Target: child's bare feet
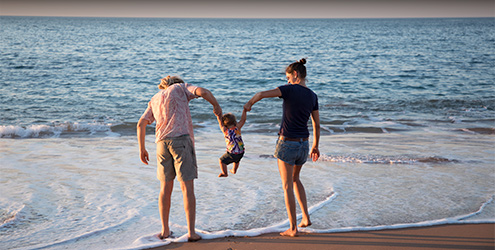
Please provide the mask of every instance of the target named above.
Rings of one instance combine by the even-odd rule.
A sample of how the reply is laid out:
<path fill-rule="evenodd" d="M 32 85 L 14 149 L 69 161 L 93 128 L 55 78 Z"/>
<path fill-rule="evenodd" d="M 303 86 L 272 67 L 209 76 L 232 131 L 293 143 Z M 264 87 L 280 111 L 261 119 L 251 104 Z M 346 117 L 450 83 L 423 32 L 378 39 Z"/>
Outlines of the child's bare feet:
<path fill-rule="evenodd" d="M 280 233 L 281 237 L 282 236 L 297 237 L 299 234 L 299 233 L 296 228 L 296 230 L 289 229 L 284 232 Z"/>
<path fill-rule="evenodd" d="M 218 177 L 228 177 L 228 174 L 220 173 Z"/>

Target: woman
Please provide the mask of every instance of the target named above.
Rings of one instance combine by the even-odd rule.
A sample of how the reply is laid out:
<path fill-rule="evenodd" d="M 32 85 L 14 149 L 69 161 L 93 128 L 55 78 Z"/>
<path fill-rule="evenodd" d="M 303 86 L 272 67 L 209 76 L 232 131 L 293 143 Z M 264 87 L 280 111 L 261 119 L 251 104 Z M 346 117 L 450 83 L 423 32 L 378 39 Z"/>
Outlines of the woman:
<path fill-rule="evenodd" d="M 222 116 L 222 111 L 214 96 L 206 89 L 188 84 L 178 77 L 167 77 L 162 79 L 158 87 L 163 90 L 153 96 L 146 110 L 140 119 L 137 126 L 137 135 L 139 144 L 140 158 L 143 163 L 148 164 L 149 156 L 145 146 L 145 140 L 146 126 L 156 121 L 157 161 L 157 177 L 161 183 L 159 199 L 159 208 L 162 224 L 162 232 L 157 236 L 161 239 L 168 238 L 171 234 L 169 227 L 169 215 L 171 204 L 171 197 L 175 176 L 180 181 L 188 228 L 188 241 L 195 241 L 202 239 L 195 231 L 196 204 L 193 181 L 197 178 L 197 168 L 194 148 L 193 127 L 188 102 L 196 97 L 202 97 L 212 105 L 215 115 Z"/>
<path fill-rule="evenodd" d="M 312 225 L 308 211 L 306 195 L 304 188 L 299 176 L 303 165 L 307 161 L 309 150 L 309 144 L 308 142 L 309 132 L 306 124 L 311 116 L 313 127 L 313 143 L 310 154 L 313 161 L 319 159 L 320 153 L 318 148 L 320 135 L 320 126 L 317 95 L 306 86 L 306 67 L 303 65 L 307 62 L 304 58 L 299 61 L 291 64 L 286 69 L 286 74 L 288 85 L 280 86 L 274 89 L 257 93 L 246 103 L 244 107 L 247 111 L 251 110 L 252 105 L 265 98 L 279 97 L 283 99 L 283 113 L 281 126 L 274 156 L 278 159 L 278 166 L 282 182 L 286 207 L 291 227 L 280 235 L 285 236 L 298 236 L 294 191 L 303 213 L 302 220 L 298 227 L 306 227 Z"/>

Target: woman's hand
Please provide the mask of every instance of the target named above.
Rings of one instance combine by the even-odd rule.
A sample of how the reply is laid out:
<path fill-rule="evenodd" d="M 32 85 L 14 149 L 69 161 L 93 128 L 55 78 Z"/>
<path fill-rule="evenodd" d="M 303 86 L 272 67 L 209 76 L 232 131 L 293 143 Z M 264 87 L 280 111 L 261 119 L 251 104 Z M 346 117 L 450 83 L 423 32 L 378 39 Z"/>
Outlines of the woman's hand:
<path fill-rule="evenodd" d="M 319 151 L 318 146 L 314 145 L 311 150 L 310 156 L 313 161 L 317 161 L 320 156 L 320 152 Z"/>

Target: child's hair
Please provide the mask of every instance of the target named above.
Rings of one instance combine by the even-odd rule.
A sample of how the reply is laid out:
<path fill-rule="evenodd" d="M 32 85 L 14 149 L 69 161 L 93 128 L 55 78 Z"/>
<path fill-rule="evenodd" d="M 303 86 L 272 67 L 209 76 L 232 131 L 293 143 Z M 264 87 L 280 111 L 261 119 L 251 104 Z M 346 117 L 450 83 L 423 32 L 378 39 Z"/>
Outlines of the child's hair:
<path fill-rule="evenodd" d="M 234 125 L 234 126 L 237 125 L 236 119 L 234 115 L 231 113 L 227 113 L 222 116 L 222 124 L 226 127 Z"/>
<path fill-rule="evenodd" d="M 184 81 L 178 76 L 172 76 L 168 75 L 167 77 L 163 78 L 158 86 L 159 89 L 165 89 L 170 86 L 176 83 L 184 83 Z"/>
<path fill-rule="evenodd" d="M 306 59 L 304 58 L 302 58 L 302 59 L 289 65 L 286 69 L 286 73 L 290 73 L 291 75 L 295 70 L 298 74 L 298 78 L 301 79 L 305 79 L 306 75 L 306 67 L 303 65 L 306 63 Z"/>

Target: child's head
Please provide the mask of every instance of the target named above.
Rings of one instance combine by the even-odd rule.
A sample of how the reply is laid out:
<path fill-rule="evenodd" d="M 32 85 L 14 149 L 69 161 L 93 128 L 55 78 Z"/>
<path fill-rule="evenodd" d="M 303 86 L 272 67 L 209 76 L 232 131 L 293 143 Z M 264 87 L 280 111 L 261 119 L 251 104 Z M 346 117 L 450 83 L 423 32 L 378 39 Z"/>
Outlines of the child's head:
<path fill-rule="evenodd" d="M 226 127 L 233 126 L 237 125 L 236 119 L 234 115 L 231 113 L 227 113 L 222 116 L 222 124 Z"/>

